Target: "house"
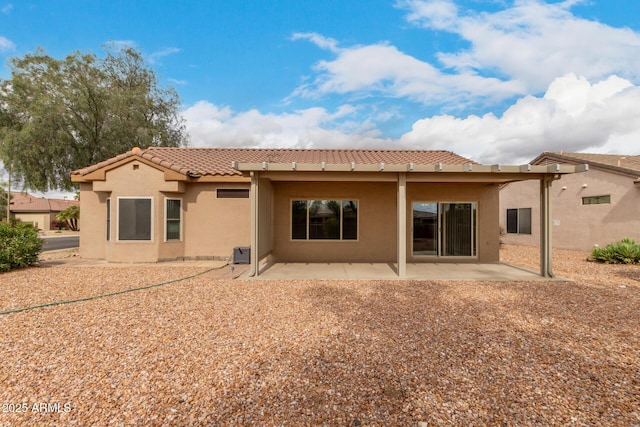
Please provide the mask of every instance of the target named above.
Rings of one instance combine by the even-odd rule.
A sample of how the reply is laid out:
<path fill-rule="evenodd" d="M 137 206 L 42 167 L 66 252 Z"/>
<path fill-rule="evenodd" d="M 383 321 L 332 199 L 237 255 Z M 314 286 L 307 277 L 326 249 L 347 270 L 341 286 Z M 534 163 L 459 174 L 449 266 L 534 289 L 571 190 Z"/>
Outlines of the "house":
<path fill-rule="evenodd" d="M 499 186 L 511 181 L 532 180 L 541 183 L 535 194 L 546 194 L 552 180 L 579 170 L 577 166 L 485 166 L 448 151 L 258 149 L 188 148 L 135 148 L 129 152 L 72 173 L 72 181 L 79 183 L 82 205 L 80 251 L 81 257 L 120 262 L 153 262 L 178 259 L 225 259 L 237 247 L 250 247 L 251 274 L 260 274 L 260 261 L 285 262 L 371 262 L 396 264 L 398 276 L 404 276 L 407 262 L 495 263 L 499 261 Z M 544 276 L 551 274 L 549 247 L 542 245 L 541 272 Z M 542 235 L 549 230 L 542 225 Z"/>
<path fill-rule="evenodd" d="M 10 212 L 13 218 L 24 223 L 31 223 L 37 228 L 44 231 L 51 231 L 52 225 L 56 223 L 56 215 L 73 205 L 79 205 L 79 201 L 74 200 L 41 198 L 22 192 L 11 192 L 12 197 L 10 203 Z"/>
<path fill-rule="evenodd" d="M 596 245 L 602 246 L 629 236 L 640 241 L 640 155 L 614 155 L 558 152 L 544 152 L 531 162 L 532 165 L 544 165 L 558 163 L 573 165 L 588 164 L 588 172 L 572 175 L 563 175 L 561 179 L 554 182 L 551 191 L 553 209 L 552 213 L 553 247 L 565 249 L 582 250 L 590 250 Z M 500 191 L 500 225 L 503 232 L 503 242 L 508 243 L 534 246 L 539 244 L 540 238 L 539 233 L 540 201 L 532 192 L 536 185 L 532 182 L 514 182 L 504 185 Z"/>

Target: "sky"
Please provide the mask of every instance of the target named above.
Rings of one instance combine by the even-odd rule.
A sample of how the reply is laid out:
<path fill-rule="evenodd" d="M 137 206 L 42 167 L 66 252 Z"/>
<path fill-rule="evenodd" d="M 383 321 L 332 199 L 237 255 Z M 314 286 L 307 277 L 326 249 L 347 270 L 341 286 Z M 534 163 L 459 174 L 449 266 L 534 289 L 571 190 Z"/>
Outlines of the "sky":
<path fill-rule="evenodd" d="M 228 0 L 192 1 L 0 0 L 0 78 L 11 78 L 6 60 L 44 48 L 48 54 L 59 59 L 76 50 L 104 55 L 103 45 L 111 44 L 136 47 L 159 76 L 162 87 L 171 86 L 179 93 L 192 147 L 446 149 L 485 164 L 526 164 L 544 151 L 558 151 L 640 155 L 640 2 L 636 0 L 329 0 Z"/>

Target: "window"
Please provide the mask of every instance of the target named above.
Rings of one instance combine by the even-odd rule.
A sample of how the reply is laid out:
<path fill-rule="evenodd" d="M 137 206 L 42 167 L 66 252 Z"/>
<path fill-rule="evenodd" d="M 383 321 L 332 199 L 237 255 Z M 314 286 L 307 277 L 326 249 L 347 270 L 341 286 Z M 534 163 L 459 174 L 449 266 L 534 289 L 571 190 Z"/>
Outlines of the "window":
<path fill-rule="evenodd" d="M 110 241 L 111 218 L 111 199 L 107 197 L 106 204 L 106 241 Z"/>
<path fill-rule="evenodd" d="M 611 203 L 611 199 L 610 195 L 604 195 L 602 196 L 597 196 L 583 197 L 582 199 L 582 203 L 583 205 L 604 204 L 609 204 Z"/>
<path fill-rule="evenodd" d="M 358 240 L 358 201 L 354 200 L 292 200 L 291 238 L 295 240 Z"/>
<path fill-rule="evenodd" d="M 118 240 L 147 241 L 152 240 L 152 202 L 151 198 L 118 198 Z"/>
<path fill-rule="evenodd" d="M 517 209 L 506 209 L 506 232 L 516 234 L 531 234 L 531 208 L 521 208 Z"/>
<path fill-rule="evenodd" d="M 217 189 L 216 194 L 218 198 L 249 198 L 249 189 Z"/>
<path fill-rule="evenodd" d="M 181 240 L 181 218 L 182 214 L 181 207 L 181 199 L 171 199 L 167 198 L 165 206 L 165 241 L 176 240 Z"/>

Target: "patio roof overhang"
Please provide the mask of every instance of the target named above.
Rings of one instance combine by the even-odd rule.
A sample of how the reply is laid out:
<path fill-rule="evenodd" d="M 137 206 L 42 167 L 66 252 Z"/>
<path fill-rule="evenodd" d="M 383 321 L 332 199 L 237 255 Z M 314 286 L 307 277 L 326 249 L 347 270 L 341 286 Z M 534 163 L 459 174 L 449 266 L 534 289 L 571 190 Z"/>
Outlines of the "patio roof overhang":
<path fill-rule="evenodd" d="M 391 164 L 379 163 L 375 164 L 339 163 L 275 163 L 269 162 L 253 163 L 237 162 L 233 161 L 231 167 L 249 177 L 255 172 L 260 172 L 262 177 L 267 177 L 273 180 L 316 180 L 323 177 L 328 180 L 333 180 L 332 175 L 337 175 L 341 178 L 359 180 L 363 179 L 396 181 L 399 173 L 404 173 L 408 182 L 414 181 L 445 182 L 480 182 L 503 183 L 525 180 L 538 179 L 558 179 L 561 175 L 579 172 L 588 170 L 588 164 L 580 165 L 552 164 L 548 165 L 511 165 L 454 164 Z"/>

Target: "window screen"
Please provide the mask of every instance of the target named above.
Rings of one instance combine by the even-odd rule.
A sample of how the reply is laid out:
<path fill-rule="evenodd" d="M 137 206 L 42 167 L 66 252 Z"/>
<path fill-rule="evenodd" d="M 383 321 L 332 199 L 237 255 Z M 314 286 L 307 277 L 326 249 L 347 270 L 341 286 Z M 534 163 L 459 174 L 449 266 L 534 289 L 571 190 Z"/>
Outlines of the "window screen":
<path fill-rule="evenodd" d="M 180 240 L 181 220 L 181 199 L 166 199 L 166 240 Z"/>
<path fill-rule="evenodd" d="M 151 240 L 151 199 L 127 199 L 123 198 L 118 200 L 118 218 L 119 222 L 118 226 L 119 240 Z"/>

